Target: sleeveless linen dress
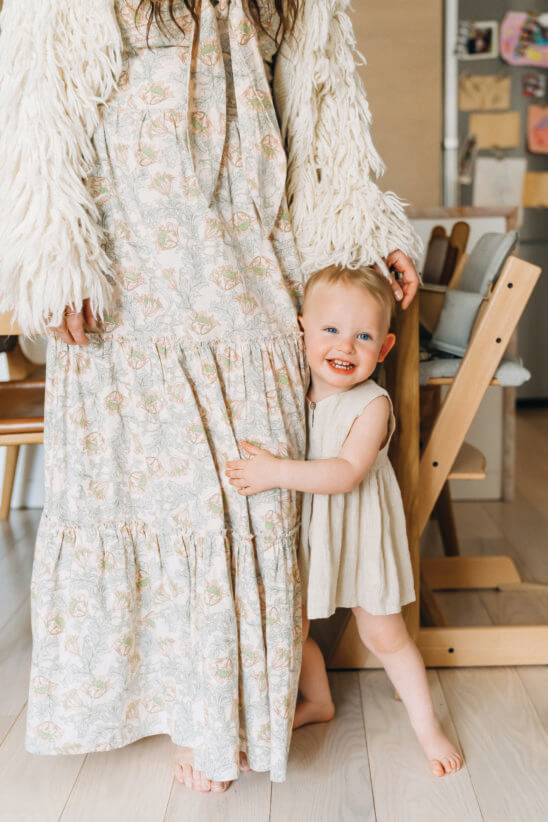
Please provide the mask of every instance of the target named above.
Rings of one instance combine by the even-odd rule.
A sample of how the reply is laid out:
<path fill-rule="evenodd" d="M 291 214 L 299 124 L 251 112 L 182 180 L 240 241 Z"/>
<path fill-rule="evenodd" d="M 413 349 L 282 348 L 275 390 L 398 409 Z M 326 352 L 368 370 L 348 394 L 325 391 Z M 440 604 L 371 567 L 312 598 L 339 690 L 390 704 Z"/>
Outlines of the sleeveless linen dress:
<path fill-rule="evenodd" d="M 415 600 L 413 576 L 407 541 L 405 519 L 401 495 L 394 471 L 388 457 L 388 451 L 395 424 L 391 401 L 387 392 L 371 379 L 345 392 L 333 394 L 316 403 L 308 403 L 308 422 L 309 432 L 307 460 L 337 457 L 354 421 L 376 397 L 386 396 L 390 403 L 389 435 L 371 470 L 356 489 L 346 494 L 318 495 L 305 494 L 303 499 L 302 542 L 299 560 L 303 590 L 307 605 L 307 616 L 311 619 L 328 617 L 339 607 L 351 608 L 360 606 L 371 614 L 382 615 L 400 612 L 402 606 Z"/>
<path fill-rule="evenodd" d="M 267 78 L 276 45 L 246 19 L 241 0 L 204 1 L 197 31 L 182 2 L 175 9 L 186 36 L 167 19 L 164 32 L 153 23 L 147 44 L 145 17 L 135 17 L 139 0 L 117 0 L 117 13 L 125 47 L 125 71 L 94 138 L 99 160 L 90 182 L 107 236 L 115 283 L 115 305 L 101 333 L 91 335 L 90 347 L 73 347 L 52 339 L 48 349 L 46 416 L 46 501 L 38 535 L 32 585 L 33 651 L 26 744 L 31 753 L 52 754 L 110 750 L 151 734 L 168 733 L 175 743 L 194 748 L 196 767 L 216 781 L 237 778 L 239 750 L 246 750 L 252 769 L 268 771 L 274 781 L 284 780 L 300 664 L 300 589 L 296 554 L 300 510 L 296 493 L 276 490 L 247 499 L 236 494 L 224 476 L 225 460 L 239 457 L 239 440 L 251 439 L 280 455 L 304 457 L 306 368 L 295 310 L 303 286 L 284 195 L 285 159 Z M 275 32 L 277 19 L 264 17 Z"/>

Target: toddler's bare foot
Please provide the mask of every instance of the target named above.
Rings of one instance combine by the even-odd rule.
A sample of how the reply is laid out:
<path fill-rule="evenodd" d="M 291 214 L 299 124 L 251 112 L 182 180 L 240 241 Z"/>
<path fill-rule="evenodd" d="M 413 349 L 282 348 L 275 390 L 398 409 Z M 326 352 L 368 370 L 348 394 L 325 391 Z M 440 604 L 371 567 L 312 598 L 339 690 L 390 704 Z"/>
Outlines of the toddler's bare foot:
<path fill-rule="evenodd" d="M 219 782 L 208 779 L 203 772 L 195 770 L 193 764 L 193 752 L 191 748 L 184 748 L 176 745 L 175 770 L 175 778 L 187 787 L 202 792 L 223 792 L 227 790 L 231 783 L 229 781 Z"/>
<path fill-rule="evenodd" d="M 463 761 L 456 748 L 445 735 L 437 722 L 425 728 L 414 728 L 419 741 L 428 759 L 432 773 L 437 777 L 441 777 L 447 774 L 455 773 L 462 767 Z"/>
<path fill-rule="evenodd" d="M 335 709 L 332 701 L 325 703 L 316 703 L 309 700 L 303 700 L 298 702 L 296 707 L 293 725 L 293 730 L 305 725 L 331 721 L 335 714 Z"/>

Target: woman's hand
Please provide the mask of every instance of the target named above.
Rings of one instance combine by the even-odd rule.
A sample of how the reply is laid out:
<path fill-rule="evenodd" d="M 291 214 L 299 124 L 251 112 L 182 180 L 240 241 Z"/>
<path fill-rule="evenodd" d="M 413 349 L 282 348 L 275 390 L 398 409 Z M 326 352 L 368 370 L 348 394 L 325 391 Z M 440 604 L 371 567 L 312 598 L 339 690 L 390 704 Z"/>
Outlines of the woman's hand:
<path fill-rule="evenodd" d="M 252 457 L 245 459 L 227 461 L 225 473 L 230 479 L 230 484 L 237 489 L 239 494 L 246 496 L 279 487 L 276 478 L 276 473 L 280 460 L 268 451 L 257 447 L 246 441 L 242 441 L 241 446 Z"/>
<path fill-rule="evenodd" d="M 82 309 L 78 310 L 73 306 L 65 306 L 65 309 L 62 324 L 56 327 L 50 326 L 55 333 L 64 341 L 70 345 L 78 345 L 89 346 L 89 340 L 83 328 L 93 331 L 98 329 L 97 321 L 91 310 L 89 299 L 84 299 Z"/>
<path fill-rule="evenodd" d="M 394 268 L 398 273 L 398 279 L 392 278 L 392 287 L 397 301 L 402 301 L 401 305 L 404 310 L 410 305 L 418 289 L 419 283 L 419 277 L 414 265 L 408 256 L 402 251 L 398 249 L 390 253 L 384 260 L 389 269 Z"/>

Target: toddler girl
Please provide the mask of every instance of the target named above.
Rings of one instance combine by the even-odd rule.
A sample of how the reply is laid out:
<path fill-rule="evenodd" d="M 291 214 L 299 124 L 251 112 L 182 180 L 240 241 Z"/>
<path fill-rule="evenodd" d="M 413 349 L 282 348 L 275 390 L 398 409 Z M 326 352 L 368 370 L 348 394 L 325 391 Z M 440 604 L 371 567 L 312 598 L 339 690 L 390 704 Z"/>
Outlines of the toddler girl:
<path fill-rule="evenodd" d="M 463 759 L 444 734 L 434 712 L 423 661 L 406 628 L 400 608 L 415 599 L 401 495 L 387 453 L 394 426 L 392 406 L 387 392 L 370 379 L 377 363 L 382 361 L 396 342 L 389 329 L 394 297 L 388 280 L 371 269 L 343 270 L 334 267 L 315 273 L 307 282 L 300 319 L 311 376 L 308 398 L 309 445 L 307 461 L 282 459 L 249 443 L 241 443 L 250 458 L 228 462 L 226 473 L 241 495 L 250 495 L 280 487 L 304 492 L 300 564 L 303 587 L 303 660 L 299 687 L 302 698 L 296 709 L 294 727 L 333 718 L 334 712 L 324 661 L 318 646 L 308 635 L 309 619 L 329 617 L 337 607 L 352 608 L 362 642 L 379 658 L 407 709 L 412 726 L 436 776 L 459 771 Z"/>

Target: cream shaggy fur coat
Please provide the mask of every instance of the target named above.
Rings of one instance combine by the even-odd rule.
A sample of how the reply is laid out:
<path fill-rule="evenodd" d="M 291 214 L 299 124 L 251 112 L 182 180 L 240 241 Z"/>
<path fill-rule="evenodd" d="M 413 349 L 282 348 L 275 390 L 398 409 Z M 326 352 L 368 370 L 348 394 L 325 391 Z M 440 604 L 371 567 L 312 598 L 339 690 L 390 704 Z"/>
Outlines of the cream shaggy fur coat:
<path fill-rule="evenodd" d="M 4 0 L 0 21 L 0 311 L 12 311 L 25 332 L 44 331 L 47 323 L 59 324 L 65 305 L 79 305 L 86 295 L 98 318 L 108 309 L 111 288 L 108 277 L 111 264 L 105 252 L 97 207 L 84 183 L 94 164 L 92 137 L 99 122 L 100 108 L 115 90 L 122 63 L 122 43 L 112 0 Z M 284 38 L 276 62 L 273 91 L 288 159 L 287 194 L 295 237 L 305 275 L 334 263 L 354 268 L 378 261 L 398 247 L 416 261 L 421 244 L 405 215 L 403 203 L 391 192 L 382 193 L 374 181 L 385 169 L 370 137 L 370 111 L 355 65 L 359 59 L 348 11 L 350 0 L 305 0 L 295 36 Z"/>

